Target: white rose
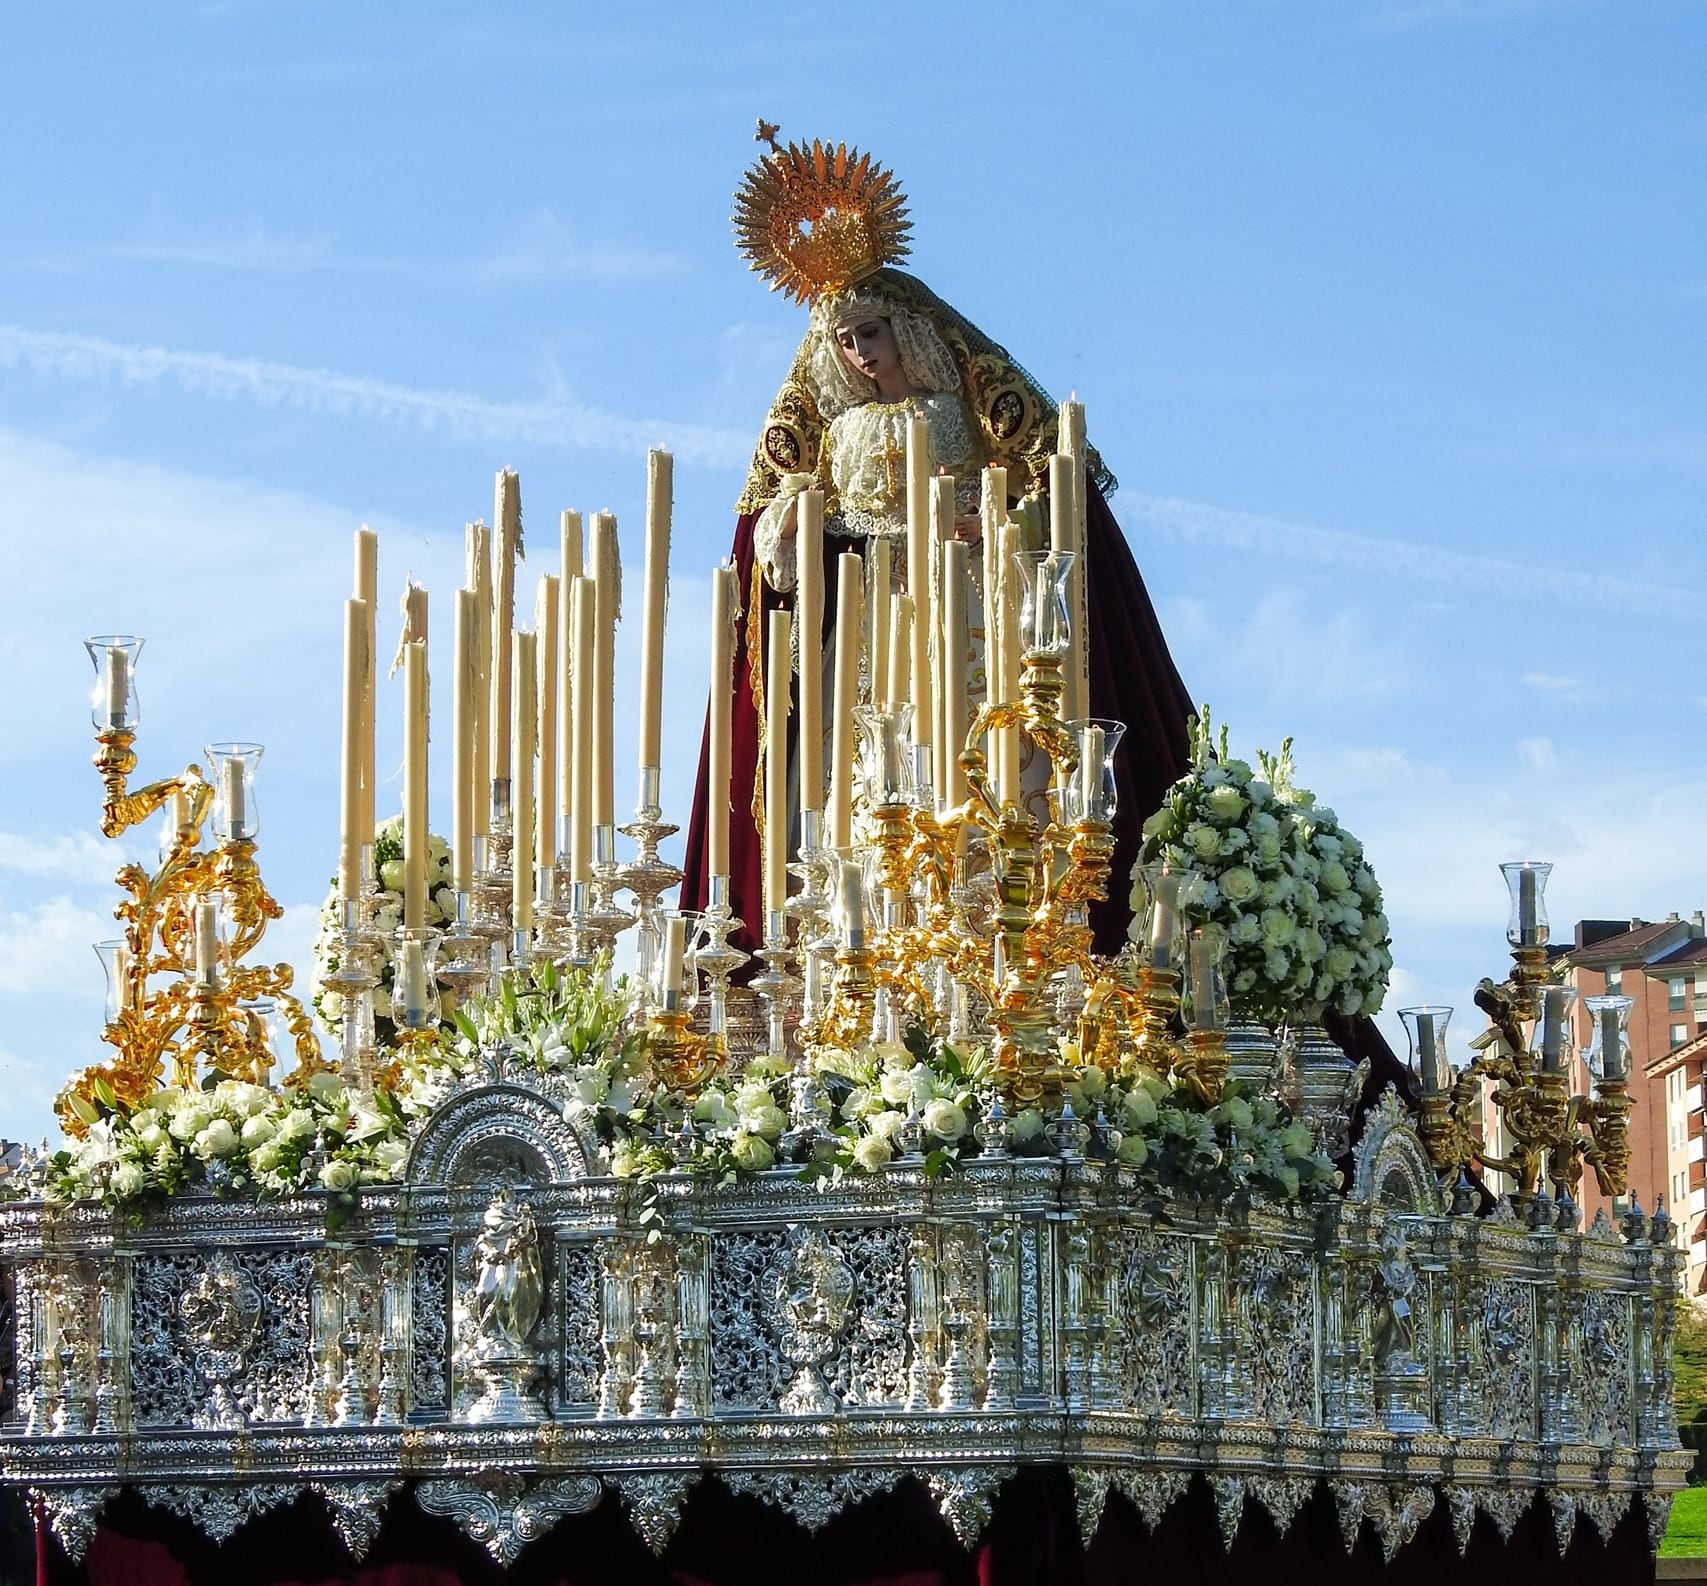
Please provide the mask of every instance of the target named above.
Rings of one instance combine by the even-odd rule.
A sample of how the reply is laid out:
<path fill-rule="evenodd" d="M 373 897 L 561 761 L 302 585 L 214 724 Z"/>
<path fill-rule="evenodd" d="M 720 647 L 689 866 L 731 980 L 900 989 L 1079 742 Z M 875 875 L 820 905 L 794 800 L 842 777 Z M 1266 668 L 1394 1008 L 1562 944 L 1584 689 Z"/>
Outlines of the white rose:
<path fill-rule="evenodd" d="M 758 1172 L 769 1168 L 774 1163 L 774 1152 L 766 1140 L 754 1134 L 738 1132 L 731 1143 L 730 1153 L 738 1168 L 748 1172 Z"/>
<path fill-rule="evenodd" d="M 112 1192 L 120 1199 L 129 1199 L 140 1194 L 146 1183 L 146 1174 L 140 1164 L 130 1161 L 120 1163 L 115 1169 L 111 1181 Z"/>
<path fill-rule="evenodd" d="M 730 1129 L 736 1125 L 737 1115 L 724 1094 L 719 1091 L 701 1092 L 694 1105 L 694 1120 L 716 1129 Z"/>
<path fill-rule="evenodd" d="M 1141 1166 L 1147 1159 L 1150 1149 L 1141 1135 L 1130 1134 L 1122 1137 L 1116 1150 L 1117 1160 L 1127 1166 L 1136 1167 Z"/>
<path fill-rule="evenodd" d="M 873 1113 L 866 1118 L 866 1126 L 872 1135 L 887 1140 L 891 1139 L 894 1133 L 905 1121 L 905 1115 L 896 1109 Z"/>
<path fill-rule="evenodd" d="M 135 1135 L 141 1147 L 151 1155 L 159 1150 L 162 1145 L 166 1144 L 168 1137 L 158 1122 L 151 1118 L 134 1129 Z"/>
<path fill-rule="evenodd" d="M 385 890 L 396 893 L 402 893 L 406 878 L 405 862 L 401 858 L 384 861 L 378 868 L 378 877 L 381 885 Z"/>
<path fill-rule="evenodd" d="M 271 1138 L 276 1129 L 273 1121 L 263 1116 L 252 1116 L 244 1122 L 241 1132 L 241 1140 L 245 1146 L 253 1148 L 261 1145 Z"/>
<path fill-rule="evenodd" d="M 316 1128 L 315 1120 L 311 1112 L 302 1108 L 295 1108 L 285 1115 L 278 1128 L 276 1136 L 281 1145 L 314 1135 Z"/>
<path fill-rule="evenodd" d="M 1261 916 L 1262 940 L 1266 946 L 1272 949 L 1286 946 L 1295 936 L 1297 928 L 1293 918 L 1280 907 L 1264 909 Z"/>
<path fill-rule="evenodd" d="M 223 1118 L 215 1118 L 193 1138 L 192 1151 L 205 1161 L 227 1157 L 238 1148 L 239 1140 L 237 1133 L 229 1121 Z"/>
<path fill-rule="evenodd" d="M 947 1142 L 957 1141 L 967 1130 L 967 1120 L 965 1112 L 954 1102 L 946 1098 L 938 1098 L 931 1101 L 924 1109 L 923 1124 L 928 1133 Z"/>
<path fill-rule="evenodd" d="M 269 1140 L 254 1150 L 250 1157 L 250 1166 L 257 1174 L 267 1174 L 273 1172 L 279 1165 L 282 1160 L 282 1153 L 275 1142 Z"/>
<path fill-rule="evenodd" d="M 1219 879 L 1221 893 L 1229 902 L 1240 905 L 1248 902 L 1256 896 L 1260 885 L 1254 872 L 1246 865 L 1236 865 L 1224 872 Z"/>
<path fill-rule="evenodd" d="M 1348 890 L 1351 882 L 1343 864 L 1336 858 L 1330 858 L 1321 868 L 1321 884 L 1327 892 L 1337 895 Z"/>
<path fill-rule="evenodd" d="M 357 1181 L 357 1170 L 352 1162 L 339 1158 L 328 1161 L 321 1166 L 318 1176 L 320 1184 L 329 1191 L 340 1193 L 352 1189 Z"/>
<path fill-rule="evenodd" d="M 1219 1104 L 1216 1111 L 1221 1121 L 1233 1130 L 1244 1131 L 1249 1130 L 1253 1121 L 1253 1114 L 1249 1102 L 1240 1097 L 1230 1096 Z"/>
<path fill-rule="evenodd" d="M 1200 822 L 1191 826 L 1185 834 L 1186 844 L 1197 858 L 1204 860 L 1213 859 L 1221 853 L 1221 837 L 1212 826 Z"/>
<path fill-rule="evenodd" d="M 1147 1127 L 1156 1121 L 1158 1114 L 1157 1102 L 1142 1086 L 1127 1094 L 1124 1105 L 1125 1120 L 1130 1129 L 1139 1129 Z"/>
<path fill-rule="evenodd" d="M 1014 1117 L 1010 1130 L 1014 1142 L 1023 1143 L 1039 1136 L 1043 1132 L 1044 1122 L 1039 1110 L 1033 1108 L 1025 1108 Z"/>
<path fill-rule="evenodd" d="M 1246 800 L 1236 787 L 1229 785 L 1210 787 L 1205 795 L 1204 804 L 1211 816 L 1223 824 L 1228 824 L 1238 819 L 1246 807 Z"/>
<path fill-rule="evenodd" d="M 913 1083 L 910 1073 L 903 1071 L 887 1070 L 880 1076 L 879 1087 L 884 1101 L 892 1106 L 904 1105 L 913 1098 Z"/>
<path fill-rule="evenodd" d="M 870 1173 L 875 1172 L 893 1157 L 893 1147 L 886 1137 L 867 1133 L 859 1138 L 852 1149 L 852 1156 L 855 1163 L 861 1170 Z"/>

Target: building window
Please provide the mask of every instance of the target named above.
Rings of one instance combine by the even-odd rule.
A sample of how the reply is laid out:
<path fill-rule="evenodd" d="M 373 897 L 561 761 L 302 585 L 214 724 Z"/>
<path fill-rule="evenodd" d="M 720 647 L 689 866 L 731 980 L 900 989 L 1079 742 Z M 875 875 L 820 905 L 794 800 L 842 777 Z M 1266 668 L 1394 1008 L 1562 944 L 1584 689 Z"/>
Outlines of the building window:
<path fill-rule="evenodd" d="M 1611 995 L 1620 994 L 1622 990 L 1622 967 L 1612 966 L 1606 969 L 1606 994 Z"/>
<path fill-rule="evenodd" d="M 1679 1023 L 1670 1025 L 1669 1029 L 1670 1047 L 1675 1048 L 1684 1044 L 1688 1038 L 1688 1025 Z"/>
<path fill-rule="evenodd" d="M 1668 979 L 1668 1011 L 1683 1011 L 1687 1004 L 1686 977 L 1678 976 Z"/>
<path fill-rule="evenodd" d="M 1683 1183 L 1683 1175 L 1677 1174 L 1672 1177 L 1672 1190 L 1671 1197 L 1674 1208 L 1682 1206 L 1684 1196 Z"/>

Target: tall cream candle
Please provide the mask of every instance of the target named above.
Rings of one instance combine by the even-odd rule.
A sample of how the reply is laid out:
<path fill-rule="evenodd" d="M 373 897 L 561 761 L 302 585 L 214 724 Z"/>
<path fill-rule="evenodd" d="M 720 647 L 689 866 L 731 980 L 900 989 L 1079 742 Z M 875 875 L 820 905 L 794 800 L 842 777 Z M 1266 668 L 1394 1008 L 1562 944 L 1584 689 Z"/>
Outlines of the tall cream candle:
<path fill-rule="evenodd" d="M 988 670 L 993 698 L 1002 703 L 1017 703 L 1020 653 L 1019 615 L 1020 574 L 1014 560 L 1021 547 L 1022 529 L 1010 519 L 1003 522 L 999 532 L 1000 548 L 995 609 L 996 665 Z M 996 728 L 992 755 L 1000 797 L 1005 801 L 1020 802 L 1020 737 L 1017 727 Z"/>
<path fill-rule="evenodd" d="M 472 665 L 473 706 L 470 713 L 472 738 L 471 775 L 473 790 L 473 830 L 476 837 L 489 835 L 492 771 L 490 728 L 491 702 L 490 676 L 492 616 L 490 532 L 483 523 L 475 522 L 466 527 L 467 587 L 475 599 L 476 619 Z"/>
<path fill-rule="evenodd" d="M 888 660 L 892 639 L 891 628 L 892 546 L 890 540 L 882 536 L 874 536 L 871 541 L 869 555 L 871 565 L 869 611 L 870 640 L 868 650 L 868 672 L 871 682 L 871 704 L 880 708 L 887 706 Z"/>
<path fill-rule="evenodd" d="M 593 700 L 596 675 L 595 657 L 597 629 L 596 586 L 592 578 L 578 577 L 570 581 L 572 592 L 571 638 L 574 655 L 573 667 L 571 813 L 569 849 L 571 881 L 591 881 L 596 708 Z"/>
<path fill-rule="evenodd" d="M 558 661 L 556 690 L 558 707 L 556 776 L 558 801 L 556 836 L 559 856 L 567 862 L 572 814 L 573 750 L 573 651 L 572 635 L 573 581 L 583 573 L 582 522 L 577 511 L 563 510 L 560 520 L 560 582 L 558 596 Z"/>
<path fill-rule="evenodd" d="M 514 597 L 516 563 L 521 551 L 521 510 L 518 474 L 506 468 L 495 477 L 495 538 L 492 630 L 494 638 L 491 671 L 494 775 L 508 775 L 511 767 Z"/>
<path fill-rule="evenodd" d="M 832 734 L 831 779 L 827 818 L 830 846 L 843 849 L 851 846 L 852 778 L 855 749 L 855 709 L 858 703 L 858 674 L 863 622 L 863 561 L 856 553 L 846 552 L 839 556 L 835 667 L 831 726 Z"/>
<path fill-rule="evenodd" d="M 610 513 L 597 513 L 592 519 L 592 570 L 597 592 L 596 607 L 593 694 L 595 714 L 593 754 L 593 794 L 592 819 L 595 827 L 615 825 L 614 754 L 615 629 L 620 617 L 620 554 L 616 518 Z"/>
<path fill-rule="evenodd" d="M 800 747 L 800 796 L 802 809 L 822 810 L 824 803 L 823 705 L 823 492 L 809 489 L 799 496 L 797 540 L 797 648 L 799 657 L 798 740 Z"/>
<path fill-rule="evenodd" d="M 357 829 L 357 842 L 364 845 L 373 843 L 376 818 L 375 740 L 376 734 L 377 577 L 378 536 L 364 525 L 356 531 L 354 545 L 354 597 L 364 602 L 366 626 L 362 651 L 364 662 L 361 739 L 361 806 Z"/>
<path fill-rule="evenodd" d="M 766 694 L 764 893 L 767 916 L 785 908 L 787 892 L 788 826 L 788 767 L 787 734 L 792 666 L 790 641 L 791 617 L 785 610 L 769 613 Z"/>
<path fill-rule="evenodd" d="M 555 863 L 554 817 L 558 804 L 558 758 L 557 743 L 558 721 L 559 581 L 556 575 L 547 573 L 540 577 L 536 604 L 537 668 L 535 744 L 537 755 L 535 837 L 535 863 L 548 871 Z"/>
<path fill-rule="evenodd" d="M 1083 646 L 1074 641 L 1079 664 L 1079 700 L 1083 708 L 1076 713 L 1081 719 L 1090 715 L 1088 660 L 1091 637 L 1088 615 L 1089 562 L 1087 528 L 1088 496 L 1088 454 L 1085 405 L 1072 396 L 1060 406 L 1058 417 L 1058 450 L 1072 460 L 1074 542 L 1077 554 L 1069 581 L 1069 610 L 1075 634 L 1083 634 Z"/>
<path fill-rule="evenodd" d="M 913 621 L 913 598 L 904 592 L 897 592 L 891 596 L 891 629 L 885 697 L 890 709 L 911 703 L 911 674 L 910 669 Z"/>
<path fill-rule="evenodd" d="M 648 455 L 648 471 L 642 624 L 641 701 L 639 737 L 639 763 L 642 771 L 660 766 L 664 628 L 671 530 L 673 462 L 670 452 L 653 448 Z"/>
<path fill-rule="evenodd" d="M 970 631 L 968 605 L 970 571 L 970 546 L 952 538 L 944 543 L 943 607 L 944 611 L 944 738 L 945 804 L 955 808 L 964 802 L 969 791 L 959 757 L 970 729 L 967 666 L 970 647 Z"/>
<path fill-rule="evenodd" d="M 945 636 L 942 591 L 942 548 L 953 536 L 956 509 L 955 478 L 947 473 L 934 475 L 931 482 L 930 551 L 932 562 L 929 581 L 930 605 L 929 619 L 931 743 L 933 747 L 933 784 L 939 803 L 946 798 L 949 762 L 958 752 L 959 746 L 949 744 L 945 716 L 945 693 L 949 672 L 944 663 Z"/>
<path fill-rule="evenodd" d="M 425 927 L 426 875 L 428 844 L 428 676 L 426 643 L 411 640 L 404 645 L 404 745 L 403 768 L 404 800 L 404 925 L 412 930 Z"/>
<path fill-rule="evenodd" d="M 197 899 L 194 910 L 194 961 L 197 981 L 205 987 L 217 983 L 219 964 L 218 921 L 218 903 L 210 899 Z"/>
<path fill-rule="evenodd" d="M 478 629 L 477 596 L 469 589 L 456 591 L 453 645 L 452 804 L 452 885 L 457 892 L 471 891 L 474 873 L 473 860 L 474 815 L 480 797 L 474 776 L 474 726 Z"/>
<path fill-rule="evenodd" d="M 1075 555 L 1068 581 L 1068 607 L 1070 623 L 1070 646 L 1063 668 L 1062 717 L 1067 720 L 1082 719 L 1089 715 L 1088 690 L 1088 650 L 1084 616 L 1084 557 L 1077 526 L 1076 507 L 1075 465 L 1072 458 L 1058 454 L 1050 458 L 1050 549 L 1057 551 L 1070 551 Z"/>
<path fill-rule="evenodd" d="M 339 878 L 340 896 L 347 901 L 358 898 L 361 884 L 360 855 L 364 789 L 362 779 L 365 717 L 364 680 L 367 670 L 363 660 L 367 638 L 366 602 L 353 598 L 345 602 L 344 647 L 344 683 L 341 750 L 340 857 Z"/>
<path fill-rule="evenodd" d="M 537 719 L 538 635 L 524 630 L 513 633 L 512 740 L 511 782 L 514 837 L 512 903 L 514 928 L 527 930 L 533 925 L 534 879 L 531 872 L 534 852 L 535 791 L 534 782 Z"/>
<path fill-rule="evenodd" d="M 711 652 L 708 718 L 707 867 L 709 876 L 727 875 L 729 864 L 729 850 L 731 758 L 731 713 L 734 683 L 734 637 L 740 597 L 738 571 L 733 565 L 723 564 L 712 574 Z"/>
<path fill-rule="evenodd" d="M 915 705 L 912 736 L 916 747 L 927 750 L 931 747 L 931 713 L 929 703 L 930 600 L 928 595 L 931 567 L 930 503 L 931 447 L 929 422 L 920 413 L 909 419 L 906 448 L 908 589 L 914 604 L 911 668 Z"/>

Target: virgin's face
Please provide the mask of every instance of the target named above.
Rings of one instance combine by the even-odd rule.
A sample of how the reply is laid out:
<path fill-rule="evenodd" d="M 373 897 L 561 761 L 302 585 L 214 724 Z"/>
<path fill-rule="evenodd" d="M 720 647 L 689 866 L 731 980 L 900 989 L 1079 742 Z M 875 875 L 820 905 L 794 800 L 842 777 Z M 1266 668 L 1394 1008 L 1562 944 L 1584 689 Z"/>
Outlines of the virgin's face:
<path fill-rule="evenodd" d="M 834 333 L 837 344 L 851 368 L 875 382 L 882 392 L 901 381 L 900 355 L 892 328 L 888 320 L 877 316 L 869 316 L 837 324 Z"/>

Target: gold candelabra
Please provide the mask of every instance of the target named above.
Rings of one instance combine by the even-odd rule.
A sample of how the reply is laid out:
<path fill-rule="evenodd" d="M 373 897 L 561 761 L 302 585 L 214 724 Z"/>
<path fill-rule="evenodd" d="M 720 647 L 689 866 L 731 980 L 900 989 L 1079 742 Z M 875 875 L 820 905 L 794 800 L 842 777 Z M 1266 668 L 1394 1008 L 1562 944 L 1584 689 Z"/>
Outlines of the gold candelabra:
<path fill-rule="evenodd" d="M 113 912 L 125 930 L 108 963 L 112 994 L 103 1039 L 118 1051 L 113 1061 L 85 1069 L 68 1083 L 55 1106 L 68 1133 L 79 1136 L 106 1108 L 137 1106 L 160 1084 L 170 1060 L 172 1083 L 191 1088 L 205 1073 L 269 1084 L 274 1060 L 265 1021 L 256 1011 L 264 998 L 282 1010 L 296 1059 L 295 1082 L 324 1067 L 309 1016 L 291 992 L 291 966 L 244 964 L 282 908 L 265 889 L 255 857 L 252 777 L 258 746 L 233 744 L 213 747 L 214 783 L 193 763 L 182 774 L 130 789 L 138 722 L 133 671 L 141 640 L 109 636 L 87 642 L 97 670 L 95 764 L 105 787 L 100 829 L 113 839 L 166 808 L 173 814 L 157 869 L 126 863 L 114 878 L 125 895 Z M 215 816 L 215 846 L 204 849 L 201 834 L 211 812 Z"/>
<path fill-rule="evenodd" d="M 1512 970 L 1500 984 L 1484 977 L 1475 994 L 1476 1005 L 1489 1017 L 1489 1028 L 1472 1042 L 1473 1060 L 1454 1076 L 1445 1055 L 1444 1031 L 1451 1009 L 1402 1009 L 1423 1089 L 1420 1132 L 1438 1172 L 1454 1174 L 1473 1162 L 1512 1178 L 1518 1203 L 1528 1203 L 1546 1181 L 1558 1197 L 1575 1199 L 1585 1165 L 1593 1168 L 1602 1194 L 1623 1195 L 1628 1184 L 1628 1049 L 1622 1032 L 1630 1001 L 1619 997 L 1590 998 L 1587 1005 L 1594 1019 L 1593 1044 L 1585 1053 L 1593 1076 L 1593 1095 L 1571 1092 L 1570 1010 L 1576 991 L 1557 982 L 1548 962 L 1543 894 L 1550 866 L 1526 862 L 1502 866 L 1513 893 Z M 1483 1091 L 1500 1115 L 1508 1147 L 1496 1153 L 1477 1133 L 1473 1123 Z"/>
<path fill-rule="evenodd" d="M 1120 984 L 1113 966 L 1094 957 L 1085 907 L 1106 896 L 1111 853 L 1112 780 L 1104 768 L 1120 729 L 1116 724 L 1065 724 L 1060 717 L 1066 627 L 1063 591 L 1071 557 L 1053 553 L 1026 570 L 1029 607 L 1018 699 L 983 706 L 958 755 L 968 794 L 959 804 L 936 810 L 916 806 L 904 782 L 906 712 L 866 712 L 869 819 L 884 912 L 870 936 L 842 943 L 832 989 L 811 1040 L 847 1050 L 872 1039 L 874 1013 L 881 1005 L 935 1028 L 940 1016 L 942 979 L 951 986 L 949 1005 L 963 1007 L 968 994 L 987 1006 L 996 1062 L 1009 1103 L 1016 1111 L 1051 1104 L 1071 1077 L 1061 1053 L 1057 993 L 1064 977 L 1076 976 L 1086 989 L 1080 1060 L 1128 1060 L 1132 1040 L 1133 990 Z M 1018 788 L 993 788 L 981 743 L 988 732 L 1018 731 L 1046 757 L 1051 770 L 1048 820 L 1040 822 L 1025 807 Z M 975 864 L 987 873 L 994 903 L 982 928 L 971 928 L 966 877 Z M 1096 764 L 1080 772 L 1093 750 Z"/>

